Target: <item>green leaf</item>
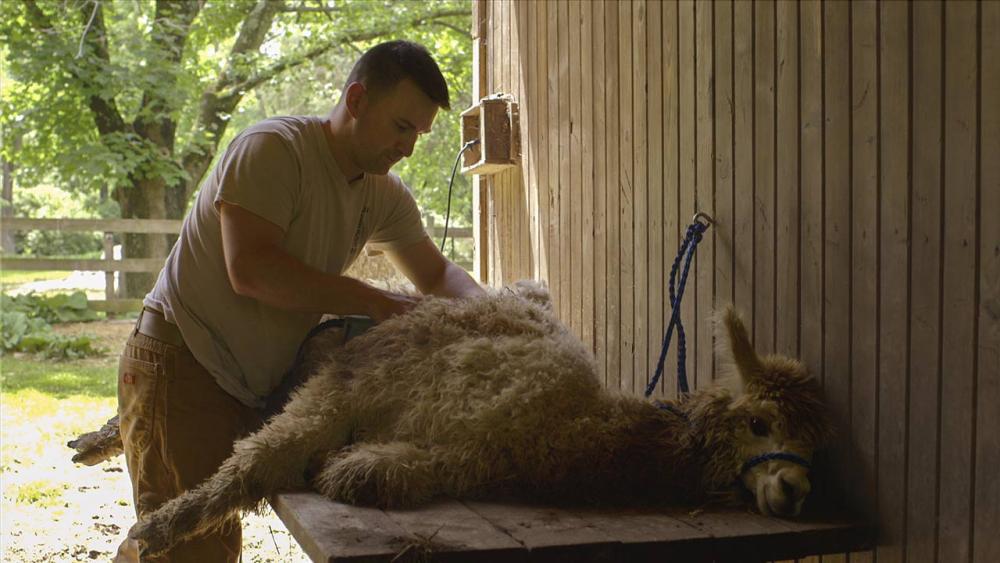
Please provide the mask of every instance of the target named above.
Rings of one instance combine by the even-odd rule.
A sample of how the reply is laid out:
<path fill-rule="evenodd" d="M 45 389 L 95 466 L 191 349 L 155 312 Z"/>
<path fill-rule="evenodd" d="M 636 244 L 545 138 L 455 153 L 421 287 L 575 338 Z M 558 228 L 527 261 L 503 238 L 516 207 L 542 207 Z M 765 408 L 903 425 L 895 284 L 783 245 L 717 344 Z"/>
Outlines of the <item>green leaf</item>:
<path fill-rule="evenodd" d="M 2 346 L 4 351 L 15 349 L 29 330 L 29 325 L 27 317 L 23 312 L 11 312 L 5 311 L 0 314 L 0 335 L 2 335 Z"/>

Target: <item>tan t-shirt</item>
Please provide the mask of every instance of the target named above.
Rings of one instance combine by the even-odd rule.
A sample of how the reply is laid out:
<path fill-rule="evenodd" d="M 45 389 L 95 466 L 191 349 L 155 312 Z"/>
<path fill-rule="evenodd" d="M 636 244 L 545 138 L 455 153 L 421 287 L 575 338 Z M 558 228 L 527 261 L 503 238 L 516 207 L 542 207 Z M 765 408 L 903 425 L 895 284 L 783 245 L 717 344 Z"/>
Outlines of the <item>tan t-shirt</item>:
<path fill-rule="evenodd" d="M 292 363 L 299 344 L 322 315 L 281 310 L 233 292 L 224 263 L 219 213 L 216 205 L 220 200 L 240 206 L 284 229 L 283 249 L 308 265 L 328 273 L 343 274 L 366 244 L 385 250 L 404 248 L 426 237 L 416 202 L 403 182 L 395 175 L 366 175 L 348 184 L 331 154 L 318 117 L 279 117 L 260 122 L 237 135 L 203 185 L 152 291 L 145 297 L 144 304 L 162 311 L 168 321 L 176 323 L 195 358 L 213 374 L 221 387 L 245 404 L 259 407 Z"/>

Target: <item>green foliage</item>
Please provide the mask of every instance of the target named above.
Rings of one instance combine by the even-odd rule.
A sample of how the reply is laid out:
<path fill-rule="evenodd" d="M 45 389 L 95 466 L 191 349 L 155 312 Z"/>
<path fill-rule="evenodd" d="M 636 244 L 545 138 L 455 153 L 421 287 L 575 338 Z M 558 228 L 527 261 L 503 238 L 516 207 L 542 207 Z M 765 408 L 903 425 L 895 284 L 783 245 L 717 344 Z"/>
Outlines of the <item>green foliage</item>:
<path fill-rule="evenodd" d="M 31 318 L 23 312 L 10 312 L 6 311 L 0 312 L 0 333 L 2 337 L 3 351 L 9 351 L 18 350 L 20 344 L 24 338 L 30 334 L 37 334 L 47 330 L 51 330 L 51 326 L 42 319 L 38 318 Z"/>
<path fill-rule="evenodd" d="M 72 337 L 60 335 L 52 331 L 51 323 L 88 321 L 97 319 L 96 313 L 88 309 L 86 295 L 81 291 L 71 294 L 58 294 L 50 296 L 40 296 L 33 293 L 11 297 L 0 293 L 0 337 L 3 353 L 18 351 L 33 354 L 52 359 L 73 359 L 101 355 L 104 351 L 95 347 L 93 338 L 85 335 Z"/>
<path fill-rule="evenodd" d="M 105 351 L 95 348 L 93 338 L 85 335 L 69 337 L 49 332 L 26 335 L 17 346 L 18 351 L 35 354 L 47 359 L 68 360 L 101 355 Z"/>
<path fill-rule="evenodd" d="M 67 294 L 40 295 L 33 292 L 16 296 L 0 295 L 0 308 L 5 312 L 21 312 L 33 319 L 40 319 L 47 323 L 83 322 L 97 320 L 97 314 L 88 308 L 86 295 L 82 290 Z"/>
<path fill-rule="evenodd" d="M 234 54 L 241 27 L 253 20 L 256 1 L 158 4 L 150 0 L 111 2 L 65 2 L 61 0 L 0 1 L 0 81 L 4 86 L 0 104 L 0 157 L 16 166 L 16 203 L 25 188 L 47 182 L 92 195 L 103 185 L 119 190 L 135 189 L 141 179 L 152 179 L 166 186 L 197 185 L 201 179 L 192 177 L 185 160 L 201 154 L 213 157 L 237 131 L 266 116 L 297 113 L 326 114 L 336 102 L 352 62 L 363 49 L 375 42 L 401 37 L 422 42 L 435 54 L 451 86 L 453 111 L 442 113 L 433 131 L 397 171 L 412 188 L 421 204 L 443 219 L 449 172 L 459 145 L 458 113 L 467 106 L 471 67 L 470 5 L 467 1 L 405 2 L 346 0 L 315 2 L 284 2 L 272 20 L 262 47 Z M 207 141 L 214 132 L 205 128 L 204 102 L 228 96 L 240 101 L 230 115 L 218 115 L 224 124 L 217 146 Z M 193 20 L 184 31 L 185 44 L 177 49 L 164 40 L 180 25 L 167 17 L 156 17 L 158 7 L 198 8 Z M 456 179 L 453 224 L 468 225 L 471 221 L 468 179 Z M 215 91 L 218 84 L 234 76 L 266 77 L 233 90 Z M 150 216 L 152 206 L 123 211 L 138 217 Z M 150 134 L 141 123 L 162 125 L 164 134 Z M 456 14 L 433 18 L 422 16 L 445 11 Z M 111 108 L 102 117 L 95 107 Z M 178 51 L 180 63 L 169 60 Z M 305 5 L 312 11 L 295 11 Z"/>

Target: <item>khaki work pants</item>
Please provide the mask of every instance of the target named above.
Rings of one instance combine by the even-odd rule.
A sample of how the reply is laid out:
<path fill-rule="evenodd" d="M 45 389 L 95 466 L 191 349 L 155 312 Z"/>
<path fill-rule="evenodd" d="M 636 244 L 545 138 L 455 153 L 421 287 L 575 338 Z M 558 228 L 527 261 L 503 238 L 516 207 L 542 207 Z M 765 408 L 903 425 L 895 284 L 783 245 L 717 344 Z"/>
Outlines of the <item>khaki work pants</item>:
<path fill-rule="evenodd" d="M 255 410 L 241 403 L 221 389 L 207 370 L 198 363 L 186 347 L 171 345 L 133 330 L 120 360 L 118 383 L 118 395 L 121 432 L 137 517 L 142 518 L 165 502 L 194 487 L 213 474 L 232 451 L 234 441 L 259 426 L 259 416 Z M 154 558 L 142 558 L 143 562 L 238 562 L 242 539 L 240 521 L 234 518 L 233 525 L 220 532 L 193 538 Z M 135 541 L 125 540 L 115 561 L 137 561 Z"/>

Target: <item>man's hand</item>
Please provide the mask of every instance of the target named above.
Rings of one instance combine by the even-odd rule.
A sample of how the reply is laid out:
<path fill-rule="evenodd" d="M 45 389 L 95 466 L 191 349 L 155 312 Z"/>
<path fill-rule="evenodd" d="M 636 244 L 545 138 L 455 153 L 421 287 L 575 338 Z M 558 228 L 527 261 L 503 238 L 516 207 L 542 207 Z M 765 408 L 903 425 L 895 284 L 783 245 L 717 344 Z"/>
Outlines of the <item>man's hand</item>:
<path fill-rule="evenodd" d="M 406 313 L 421 302 L 422 297 L 399 294 L 386 291 L 382 291 L 377 299 L 373 300 L 370 306 L 369 315 L 377 322 L 381 322 L 391 317 Z"/>

